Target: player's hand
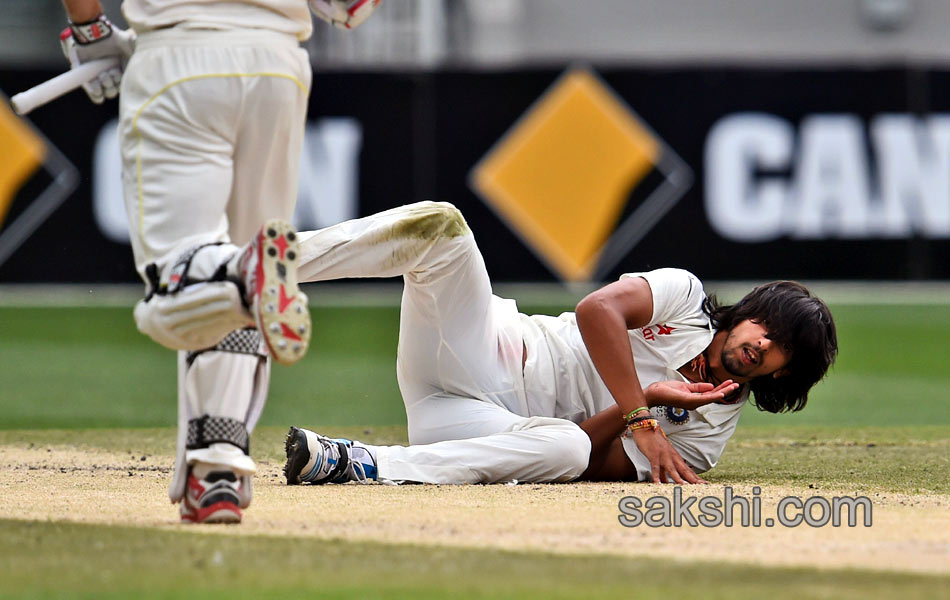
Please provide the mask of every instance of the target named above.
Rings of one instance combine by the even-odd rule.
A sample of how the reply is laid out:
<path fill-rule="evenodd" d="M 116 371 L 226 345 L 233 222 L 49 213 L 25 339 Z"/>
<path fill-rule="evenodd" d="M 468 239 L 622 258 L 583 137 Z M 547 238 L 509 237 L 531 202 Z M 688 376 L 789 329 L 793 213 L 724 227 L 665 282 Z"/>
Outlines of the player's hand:
<path fill-rule="evenodd" d="M 123 69 L 134 49 L 135 33 L 115 27 L 103 14 L 95 20 L 87 23 L 71 23 L 60 35 L 61 47 L 72 68 L 93 60 L 111 58 L 119 59 L 120 65 L 102 72 L 94 79 L 86 83 L 82 87 L 93 102 L 99 105 L 106 98 L 112 99 L 118 95 Z"/>
<path fill-rule="evenodd" d="M 367 19 L 381 2 L 383 0 L 309 0 L 311 11 L 314 15 L 338 28 L 347 29 L 354 29 Z"/>
<path fill-rule="evenodd" d="M 677 484 L 689 484 L 707 483 L 701 478 L 689 467 L 663 434 L 659 427 L 655 430 L 647 428 L 632 431 L 634 441 L 641 452 L 650 462 L 651 468 L 651 479 L 653 483 L 666 483 L 671 480 Z"/>
<path fill-rule="evenodd" d="M 737 390 L 739 385 L 731 380 L 727 380 L 716 386 L 710 383 L 690 383 L 679 381 L 663 381 L 653 383 L 644 390 L 645 397 L 649 406 L 670 406 L 690 410 L 711 403 L 720 401 Z"/>
<path fill-rule="evenodd" d="M 664 434 L 664 440 L 668 446 L 672 457 L 673 465 L 677 472 L 687 483 L 694 484 L 707 484 L 708 482 L 695 473 L 692 468 L 688 465 L 676 449 L 672 445 Z M 658 429 L 661 434 L 663 433 Z"/>

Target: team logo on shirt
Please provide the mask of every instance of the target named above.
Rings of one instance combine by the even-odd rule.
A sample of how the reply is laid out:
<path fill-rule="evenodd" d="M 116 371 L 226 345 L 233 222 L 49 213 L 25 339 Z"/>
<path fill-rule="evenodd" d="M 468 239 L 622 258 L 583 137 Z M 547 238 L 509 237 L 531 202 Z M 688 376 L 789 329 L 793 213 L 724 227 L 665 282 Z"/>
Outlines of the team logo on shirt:
<path fill-rule="evenodd" d="M 664 407 L 664 411 L 667 418 L 672 424 L 677 425 L 685 424 L 690 419 L 689 412 L 685 409 L 667 406 L 668 407 Z"/>
<path fill-rule="evenodd" d="M 659 324 L 657 325 L 648 327 L 641 329 L 641 333 L 646 340 L 651 342 L 656 340 L 656 336 L 671 335 L 675 328 L 664 324 Z"/>

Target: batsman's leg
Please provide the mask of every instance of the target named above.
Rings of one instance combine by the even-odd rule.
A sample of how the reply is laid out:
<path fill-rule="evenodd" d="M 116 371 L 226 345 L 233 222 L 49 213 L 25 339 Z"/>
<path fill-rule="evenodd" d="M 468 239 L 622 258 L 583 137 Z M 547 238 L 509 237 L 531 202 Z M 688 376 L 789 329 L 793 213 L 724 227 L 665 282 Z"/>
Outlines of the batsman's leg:
<path fill-rule="evenodd" d="M 300 252 L 296 234 L 287 222 L 292 216 L 298 193 L 300 154 L 306 121 L 307 99 L 312 72 L 308 53 L 295 42 L 290 44 L 268 46 L 267 53 L 260 53 L 265 64 L 257 77 L 241 78 L 246 90 L 242 100 L 243 119 L 233 153 L 233 183 L 227 209 L 228 231 L 232 242 L 240 244 L 258 242 L 257 270 L 247 274 L 253 280 L 246 288 L 260 298 L 259 305 L 249 304 L 273 358 L 283 364 L 293 363 L 305 354 L 310 339 L 310 320 L 306 296 L 297 289 L 297 268 Z M 275 217 L 280 221 L 261 227 L 261 223 Z"/>
<path fill-rule="evenodd" d="M 173 502 L 181 502 L 181 519 L 186 522 L 240 522 L 242 509 L 249 505 L 252 497 L 251 477 L 256 471 L 255 463 L 250 457 L 249 439 L 264 406 L 269 372 L 266 350 L 257 330 L 250 328 L 233 332 L 213 348 L 198 352 L 179 352 L 179 433 L 175 475 L 168 494 Z"/>
<path fill-rule="evenodd" d="M 255 468 L 246 443 L 263 407 L 269 373 L 268 346 L 278 360 L 292 362 L 304 354 L 310 321 L 291 316 L 306 312 L 306 299 L 296 290 L 293 265 L 297 251 L 292 231 L 282 222 L 267 223 L 252 240 L 252 232 L 260 228 L 261 214 L 242 213 L 255 224 L 235 238 L 229 220 L 234 187 L 244 182 L 234 176 L 237 169 L 254 170 L 265 189 L 269 181 L 259 162 L 246 159 L 246 151 L 234 146 L 243 136 L 248 98 L 257 93 L 279 98 L 250 79 L 213 75 L 233 73 L 235 64 L 265 63 L 255 70 L 289 81 L 300 67 L 310 72 L 305 57 L 287 74 L 284 57 L 271 52 L 272 40 L 255 46 L 237 32 L 202 32 L 202 45 L 176 42 L 175 37 L 190 35 L 169 29 L 142 35 L 123 82 L 120 135 L 124 167 L 124 189 L 137 268 L 149 286 L 150 298 L 136 312 L 140 327 L 165 346 L 197 352 L 179 353 L 179 433 L 175 475 L 170 491 L 171 500 L 180 502 L 184 522 L 236 522 L 251 499 L 250 477 Z M 294 191 L 277 208 L 258 196 L 254 201 L 276 211 L 265 216 L 289 216 Z M 281 110 L 265 113 L 262 128 L 280 126 Z M 287 41 L 275 45 L 300 54 L 299 44 L 289 35 Z M 247 34 L 257 40 L 265 32 Z M 274 148 L 260 147 L 265 155 Z M 305 99 L 306 93 L 291 85 Z"/>
<path fill-rule="evenodd" d="M 163 30 L 141 35 L 122 82 L 120 135 L 125 198 L 137 270 L 149 286 L 147 300 L 138 306 L 137 319 L 141 329 L 162 344 L 175 349 L 196 350 L 212 346 L 233 329 L 268 321 L 262 331 L 277 360 L 290 363 L 304 354 L 306 340 L 294 340 L 303 317 L 293 317 L 286 327 L 263 314 L 270 305 L 283 315 L 294 315 L 307 301 L 296 288 L 294 264 L 297 253 L 290 228 L 284 222 L 260 229 L 264 218 L 289 218 L 295 197 L 297 161 L 289 159 L 299 153 L 307 86 L 296 83 L 298 72 L 309 73 L 309 65 L 295 40 L 288 36 L 226 32 L 203 33 L 201 46 L 186 32 Z M 234 78 L 234 64 L 257 64 L 261 77 Z M 277 148 L 262 143 L 259 131 L 269 131 L 273 143 L 297 141 L 296 147 Z M 250 250 L 257 244 L 258 255 L 245 257 L 246 270 L 238 264 L 242 243 Z M 275 128 L 301 130 L 282 139 Z M 277 231 L 273 240 L 263 235 L 272 229 Z M 242 216 L 233 225 L 228 216 Z M 265 295 L 258 309 L 254 302 Z"/>

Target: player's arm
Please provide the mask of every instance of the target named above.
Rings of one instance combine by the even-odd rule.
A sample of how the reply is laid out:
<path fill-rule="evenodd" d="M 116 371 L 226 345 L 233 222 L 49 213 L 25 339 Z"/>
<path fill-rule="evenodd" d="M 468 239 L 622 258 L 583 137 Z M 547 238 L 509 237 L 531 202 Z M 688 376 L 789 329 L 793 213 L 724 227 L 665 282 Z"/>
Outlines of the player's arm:
<path fill-rule="evenodd" d="M 99 17 L 103 12 L 100 0 L 62 0 L 64 6 L 70 21 L 74 23 L 87 23 Z"/>
<path fill-rule="evenodd" d="M 620 437 L 616 437 L 611 440 L 610 444 L 597 453 L 592 452 L 587 468 L 577 480 L 583 481 L 639 481 L 638 470 L 627 454 Z M 686 479 L 690 483 L 709 483 L 698 476 L 674 448 L 672 456 L 676 469 L 681 473 L 692 473 L 692 478 Z"/>
<path fill-rule="evenodd" d="M 680 407 L 690 410 L 698 406 L 721 400 L 739 386 L 730 380 L 714 387 L 711 383 L 659 382 L 647 387 L 644 392 L 649 406 L 667 406 Z M 618 405 L 614 405 L 580 423 L 580 427 L 586 432 L 591 439 L 593 453 L 605 448 L 623 433 L 626 425 L 625 420 Z"/>
<path fill-rule="evenodd" d="M 101 72 L 93 79 L 82 85 L 92 102 L 102 103 L 104 99 L 117 97 L 124 66 L 134 49 L 134 33 L 114 26 L 103 13 L 100 0 L 62 0 L 70 24 L 60 35 L 61 47 L 72 68 L 91 61 L 102 59 L 116 59 L 118 64 Z"/>
<path fill-rule="evenodd" d="M 625 481 L 638 479 L 636 469 L 627 456 L 619 437 L 625 428 L 626 424 L 619 407 L 615 405 L 582 422 L 580 426 L 589 436 L 592 448 L 588 468 L 579 479 L 593 481 Z M 649 406 L 680 406 L 687 408 L 719 400 L 738 386 L 729 380 L 715 387 L 707 383 L 659 382 L 647 387 L 644 391 Z M 678 452 L 673 447 L 671 457 L 678 473 L 685 473 L 692 470 Z M 697 482 L 706 483 L 697 476 Z"/>
<path fill-rule="evenodd" d="M 578 327 L 593 364 L 624 415 L 648 405 L 637 375 L 627 330 L 642 328 L 648 324 L 653 314 L 653 297 L 649 284 L 642 277 L 631 277 L 614 282 L 588 295 L 577 305 L 575 314 Z"/>
<path fill-rule="evenodd" d="M 640 450 L 650 460 L 653 482 L 665 482 L 671 477 L 675 483 L 698 482 L 699 478 L 689 468 L 681 472 L 675 465 L 672 447 L 662 434 L 654 420 L 643 422 L 652 417 L 647 408 L 648 404 L 637 375 L 627 331 L 648 325 L 653 315 L 653 296 L 648 281 L 639 277 L 631 277 L 612 283 L 586 296 L 578 305 L 575 312 L 576 321 L 583 340 L 594 365 L 617 404 L 625 427 L 636 418 L 640 425 L 652 425 L 645 427 L 630 428 L 629 432 Z M 601 436 L 597 435 L 597 440 L 592 436 L 592 449 L 596 449 Z M 599 457 L 592 451 L 592 462 Z"/>
<path fill-rule="evenodd" d="M 594 366 L 618 405 L 623 424 L 643 454 L 649 459 L 654 482 L 698 483 L 702 481 L 685 463 L 665 437 L 647 409 L 649 404 L 636 372 L 634 359 L 630 346 L 628 330 L 640 328 L 649 324 L 654 314 L 653 296 L 649 283 L 641 277 L 630 277 L 610 284 L 588 295 L 578 304 L 575 314 L 578 327 Z M 589 431 L 594 449 L 613 446 L 616 434 L 607 437 L 598 430 L 594 435 Z M 639 428 L 630 424 L 653 425 Z M 704 387 L 699 393 L 708 393 Z"/>

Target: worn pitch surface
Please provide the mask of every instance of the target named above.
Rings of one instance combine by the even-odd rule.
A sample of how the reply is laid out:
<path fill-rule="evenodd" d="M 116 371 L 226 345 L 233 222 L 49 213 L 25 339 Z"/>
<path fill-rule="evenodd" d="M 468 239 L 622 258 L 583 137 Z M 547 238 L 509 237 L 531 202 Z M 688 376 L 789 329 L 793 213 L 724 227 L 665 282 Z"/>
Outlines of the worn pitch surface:
<path fill-rule="evenodd" d="M 465 547 L 511 549 L 558 553 L 644 555 L 683 559 L 740 561 L 768 565 L 865 568 L 947 574 L 950 570 L 950 495 L 938 494 L 868 493 L 873 505 L 873 525 L 869 527 L 706 527 L 624 527 L 619 524 L 618 501 L 625 496 L 636 496 L 643 501 L 655 495 L 673 496 L 674 487 L 634 484 L 502 485 L 480 486 L 383 485 L 285 486 L 277 461 L 262 461 L 255 482 L 254 502 L 239 527 L 197 526 L 204 531 L 237 535 L 275 535 Z M 176 508 L 168 503 L 166 493 L 172 456 L 123 454 L 87 448 L 12 443 L 0 447 L 0 496 L 18 501 L 0 503 L 0 519 L 49 520 L 165 528 L 197 528 L 178 524 Z M 763 519 L 775 515 L 776 503 L 784 496 L 812 497 L 819 491 L 799 486 L 764 486 L 761 491 Z M 722 484 L 683 488 L 684 495 L 724 497 Z M 754 498 L 751 484 L 735 486 L 733 493 Z M 821 496 L 852 495 L 846 492 L 822 489 Z"/>

